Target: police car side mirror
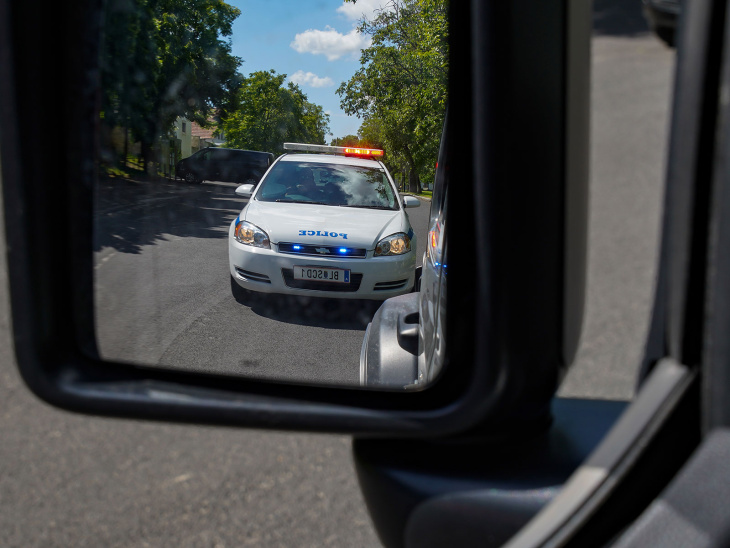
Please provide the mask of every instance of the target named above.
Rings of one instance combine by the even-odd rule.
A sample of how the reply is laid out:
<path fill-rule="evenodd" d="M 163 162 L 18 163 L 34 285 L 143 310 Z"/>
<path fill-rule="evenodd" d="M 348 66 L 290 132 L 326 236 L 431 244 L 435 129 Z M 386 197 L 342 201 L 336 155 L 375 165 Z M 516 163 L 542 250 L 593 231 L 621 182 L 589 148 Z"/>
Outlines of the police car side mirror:
<path fill-rule="evenodd" d="M 403 197 L 403 206 L 406 208 L 413 208 L 418 207 L 421 205 L 419 199 L 413 196 L 407 195 Z"/>
<path fill-rule="evenodd" d="M 256 185 L 250 184 L 244 184 L 237 187 L 234 192 L 237 195 L 244 198 L 250 198 Z"/>

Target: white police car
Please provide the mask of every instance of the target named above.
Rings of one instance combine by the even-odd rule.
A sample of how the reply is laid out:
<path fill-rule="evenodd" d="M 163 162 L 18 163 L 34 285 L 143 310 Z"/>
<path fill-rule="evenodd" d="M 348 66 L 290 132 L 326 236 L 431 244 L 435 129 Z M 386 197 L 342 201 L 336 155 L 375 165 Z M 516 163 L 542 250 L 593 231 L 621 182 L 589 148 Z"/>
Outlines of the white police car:
<path fill-rule="evenodd" d="M 389 173 L 381 161 L 374 159 L 383 157 L 382 150 L 285 143 L 284 147 L 288 152 L 275 161 L 257 186 L 242 185 L 236 189 L 236 195 L 251 198 L 229 228 L 229 263 L 234 295 L 245 293 L 238 288 L 258 292 L 358 299 L 384 299 L 409 292 L 414 286 L 416 258 L 416 238 L 404 208 L 420 206 L 419 200 L 413 196 L 400 197 Z"/>

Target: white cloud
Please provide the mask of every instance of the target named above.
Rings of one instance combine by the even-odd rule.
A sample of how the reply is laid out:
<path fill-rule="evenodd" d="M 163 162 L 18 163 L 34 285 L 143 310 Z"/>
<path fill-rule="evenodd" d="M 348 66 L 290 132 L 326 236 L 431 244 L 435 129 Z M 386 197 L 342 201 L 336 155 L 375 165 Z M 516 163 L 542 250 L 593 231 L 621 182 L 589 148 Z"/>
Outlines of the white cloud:
<path fill-rule="evenodd" d="M 377 16 L 377 12 L 382 9 L 389 10 L 391 2 L 388 0 L 357 0 L 357 3 L 343 3 L 337 10 L 337 12 L 341 13 L 348 19 L 354 21 L 358 21 L 364 18 L 371 20 Z"/>
<path fill-rule="evenodd" d="M 330 62 L 346 55 L 355 55 L 362 49 L 369 47 L 370 43 L 370 38 L 359 34 L 355 28 L 347 34 L 342 34 L 328 26 L 323 30 L 316 30 L 310 29 L 302 33 L 296 34 L 294 41 L 290 45 L 293 49 L 300 53 L 324 54 Z"/>
<path fill-rule="evenodd" d="M 332 86 L 334 83 L 330 77 L 326 77 L 322 78 L 311 72 L 306 72 L 299 70 L 292 75 L 289 79 L 292 82 L 299 85 L 304 85 L 316 88 Z"/>

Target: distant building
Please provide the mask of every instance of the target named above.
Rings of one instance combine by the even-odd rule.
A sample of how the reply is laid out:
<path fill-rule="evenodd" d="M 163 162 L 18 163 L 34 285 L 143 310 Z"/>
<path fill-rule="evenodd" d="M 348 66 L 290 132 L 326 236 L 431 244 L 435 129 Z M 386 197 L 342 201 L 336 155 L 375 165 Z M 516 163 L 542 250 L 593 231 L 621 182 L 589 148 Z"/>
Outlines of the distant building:
<path fill-rule="evenodd" d="M 189 121 L 186 118 L 178 117 L 174 124 L 173 131 L 175 138 L 179 140 L 180 152 L 179 160 L 185 158 L 204 148 L 212 146 L 222 146 L 224 142 L 222 135 L 215 124 L 215 120 L 211 117 L 209 121 L 212 125 L 208 128 L 201 127 L 198 123 Z"/>
<path fill-rule="evenodd" d="M 179 116 L 174 123 L 173 132 L 178 142 L 180 155 L 178 159 L 186 158 L 192 154 L 192 130 L 190 121 Z"/>
<path fill-rule="evenodd" d="M 157 149 L 161 171 L 168 177 L 174 177 L 174 167 L 178 161 L 187 157 L 204 148 L 223 145 L 222 133 L 218 130 L 214 117 L 209 118 L 210 128 L 203 128 L 197 123 L 179 116 L 175 121 L 167 137 L 160 137 Z"/>
<path fill-rule="evenodd" d="M 211 146 L 222 146 L 225 140 L 221 138 L 222 134 L 217 127 L 214 125 L 209 128 L 204 128 L 195 122 L 191 122 L 192 144 L 194 151 Z M 209 121 L 214 124 L 212 117 Z"/>

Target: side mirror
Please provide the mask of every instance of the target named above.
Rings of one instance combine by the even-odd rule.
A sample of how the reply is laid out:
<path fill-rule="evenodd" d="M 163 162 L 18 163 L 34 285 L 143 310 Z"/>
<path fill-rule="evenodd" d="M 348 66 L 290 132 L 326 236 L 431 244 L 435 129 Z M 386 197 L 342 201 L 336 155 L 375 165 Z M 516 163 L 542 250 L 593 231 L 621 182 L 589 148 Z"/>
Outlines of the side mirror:
<path fill-rule="evenodd" d="M 228 314 L 216 341 L 252 343 L 234 359 L 235 375 L 216 370 L 216 353 L 198 348 L 196 337 L 187 338 L 185 352 L 195 367 L 181 368 L 178 352 L 157 368 L 132 360 L 118 360 L 108 348 L 130 348 L 144 352 L 155 333 L 135 341 L 109 323 L 109 331 L 97 329 L 96 319 L 104 316 L 106 298 L 120 300 L 111 283 L 103 292 L 96 266 L 108 246 L 145 261 L 139 249 L 148 249 L 173 227 L 195 247 L 203 236 L 212 252 L 225 254 L 225 246 L 213 239 L 230 238 L 235 226 L 235 197 L 251 198 L 254 185 L 196 187 L 215 207 L 200 207 L 187 195 L 187 221 L 175 210 L 160 209 L 151 230 L 140 231 L 125 218 L 114 217 L 119 233 L 99 230 L 106 210 L 97 208 L 99 116 L 95 98 L 99 88 L 101 2 L 81 2 L 63 10 L 64 19 L 63 62 L 48 59 L 42 43 L 12 42 L 12 65 L 0 63 L 0 121 L 3 127 L 2 182 L 16 355 L 23 378 L 36 395 L 58 406 L 88 413 L 153 419 L 382 436 L 450 436 L 487 423 L 545 424 L 557 384 L 572 360 L 581 325 L 587 193 L 588 69 L 590 17 L 564 19 L 563 3 L 529 2 L 539 13 L 516 17 L 511 3 L 452 3 L 449 68 L 449 141 L 469 142 L 454 148 L 447 173 L 458 199 L 451 202 L 448 234 L 465 236 L 449 238 L 449 299 L 445 317 L 443 370 L 436 382 L 424 389 L 371 391 L 309 383 L 309 367 L 296 352 L 311 341 L 304 335 L 281 338 L 250 336 L 250 325 L 266 325 L 291 317 L 293 306 L 306 321 L 315 305 L 325 312 L 316 327 L 331 336 L 314 350 L 349 364 L 355 382 L 363 334 L 351 332 L 356 351 L 346 356 L 342 342 L 353 324 L 365 328 L 370 310 L 333 281 L 330 287 L 343 302 L 317 302 L 306 294 L 309 284 L 337 272 L 355 277 L 366 261 L 353 256 L 351 269 L 309 268 L 315 280 L 279 267 L 263 272 L 260 259 L 267 254 L 269 223 L 288 224 L 291 250 L 303 258 L 296 266 L 308 266 L 308 257 L 366 249 L 367 216 L 391 216 L 376 209 L 353 210 L 341 220 L 353 229 L 320 224 L 314 206 L 291 207 L 308 215 L 267 218 L 250 228 L 256 249 L 251 262 L 221 273 L 217 262 L 201 260 L 183 271 L 209 267 L 216 274 L 215 283 L 164 284 L 160 287 L 178 292 L 168 302 L 189 298 L 198 306 L 215 307 L 218 302 L 208 290 L 234 293 L 226 301 Z M 41 163 L 35 157 L 44 122 L 57 114 L 42 80 L 54 76 L 54 89 L 66 106 L 60 120 L 78 139 L 49 151 Z M 254 299 L 236 282 L 246 280 L 266 291 L 278 279 L 302 291 L 302 300 Z M 146 283 L 131 284 L 136 301 L 155 322 L 178 321 L 175 310 L 145 296 Z M 288 371 L 302 364 L 301 384 L 243 372 L 263 366 Z M 414 276 L 410 262 L 397 277 L 377 280 L 383 296 Z M 37 19 L 31 10 L 12 10 L 8 28 L 32 28 Z M 312 231 L 333 239 L 330 245 L 303 246 Z M 527 148 L 532 158 L 520 171 L 518 184 L 497 184 L 511 179 Z M 129 186 L 129 205 L 152 203 Z M 272 356 L 260 342 L 287 349 L 287 358 Z M 401 338 L 412 340 L 412 324 L 404 319 Z M 165 185 L 144 185 L 145 192 L 167 193 Z M 140 263 L 140 281 L 157 272 Z M 405 208 L 420 205 L 417 197 L 403 196 Z M 125 273 L 105 263 L 106 272 L 115 277 Z M 48 218 L 54 218 L 54 238 L 47 237 Z M 240 304 L 246 307 L 254 322 L 242 320 Z M 157 338 L 170 351 L 182 349 Z M 136 315 L 128 325 L 141 326 Z M 47 70 L 25 70 L 40 64 Z M 533 86 L 522 85 L 529 74 Z M 293 331 L 303 326 L 290 320 Z"/>
<path fill-rule="evenodd" d="M 251 184 L 245 184 L 238 186 L 235 190 L 235 195 L 245 198 L 250 198 L 253 192 L 255 185 Z"/>
<path fill-rule="evenodd" d="M 418 207 L 421 205 L 419 199 L 413 196 L 407 195 L 408 196 L 403 196 L 403 206 L 406 208 L 413 208 Z"/>

